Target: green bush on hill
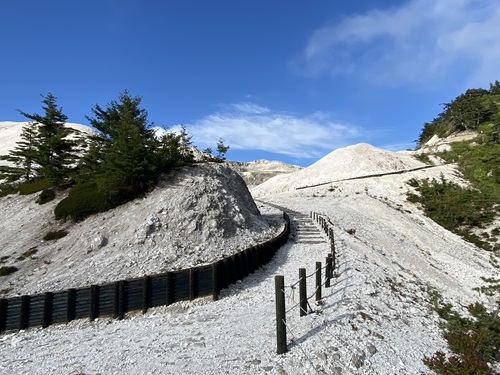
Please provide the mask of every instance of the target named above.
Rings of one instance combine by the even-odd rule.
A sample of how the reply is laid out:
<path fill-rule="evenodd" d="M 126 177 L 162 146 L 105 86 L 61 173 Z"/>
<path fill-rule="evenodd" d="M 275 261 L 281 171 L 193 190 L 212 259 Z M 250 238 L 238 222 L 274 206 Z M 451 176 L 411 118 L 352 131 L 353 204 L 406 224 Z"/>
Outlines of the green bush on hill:
<path fill-rule="evenodd" d="M 88 182 L 90 183 L 82 183 L 74 185 L 71 189 L 68 196 L 57 204 L 54 211 L 56 219 L 60 220 L 70 218 L 76 222 L 80 221 L 93 214 L 106 211 L 113 207 L 109 202 L 109 193 L 105 191 L 99 190 L 96 183 Z"/>

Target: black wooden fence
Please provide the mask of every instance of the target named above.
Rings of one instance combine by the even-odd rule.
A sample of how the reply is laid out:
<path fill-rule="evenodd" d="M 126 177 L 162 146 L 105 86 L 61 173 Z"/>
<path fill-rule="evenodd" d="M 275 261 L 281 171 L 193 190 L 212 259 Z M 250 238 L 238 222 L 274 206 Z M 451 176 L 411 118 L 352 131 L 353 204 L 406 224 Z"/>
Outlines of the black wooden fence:
<path fill-rule="evenodd" d="M 252 273 L 272 259 L 279 248 L 287 242 L 290 231 L 290 222 L 287 214 L 283 213 L 286 224 L 282 232 L 276 237 L 266 242 L 254 246 L 210 265 L 197 267 L 155 275 L 118 281 L 106 284 L 35 295 L 27 295 L 0 299 L 0 333 L 8 331 L 22 330 L 31 327 L 46 327 L 52 324 L 69 322 L 75 319 L 89 318 L 91 321 L 98 317 L 110 317 L 122 319 L 126 312 L 141 310 L 145 313 L 148 308 L 171 304 L 175 302 L 211 295 L 215 301 L 221 290 Z"/>

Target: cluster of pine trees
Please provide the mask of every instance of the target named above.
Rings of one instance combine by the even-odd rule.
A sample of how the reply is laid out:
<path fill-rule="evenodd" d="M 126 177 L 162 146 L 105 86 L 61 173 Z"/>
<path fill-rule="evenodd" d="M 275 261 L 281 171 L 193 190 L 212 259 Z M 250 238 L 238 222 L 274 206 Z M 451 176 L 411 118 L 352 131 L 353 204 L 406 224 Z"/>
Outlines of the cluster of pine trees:
<path fill-rule="evenodd" d="M 457 131 L 474 130 L 478 135 L 471 141 L 455 142 L 451 144 L 451 150 L 438 153 L 439 157 L 450 163 L 456 163 L 464 179 L 470 182 L 470 187 L 463 187 L 444 180 L 421 181 L 413 180 L 409 183 L 418 190 L 418 194 L 409 194 L 408 199 L 422 204 L 428 216 L 444 227 L 460 235 L 486 250 L 499 250 L 500 246 L 497 242 L 500 234 L 500 230 L 484 231 L 481 236 L 477 236 L 477 229 L 489 227 L 500 213 L 500 83 L 496 80 L 489 90 L 479 89 L 470 89 L 445 106 L 445 111 L 430 123 L 425 123 L 418 142 L 422 144 L 434 135 L 445 136 Z"/>
<path fill-rule="evenodd" d="M 494 83 L 490 84 L 489 90 L 480 88 L 476 89 L 468 89 L 465 93 L 461 94 L 449 103 L 444 103 L 442 112 L 430 122 L 425 123 L 417 141 L 417 145 L 421 146 L 431 138 L 435 134 L 441 137 L 447 136 L 455 132 L 470 130 L 478 130 L 481 124 L 487 123 L 491 123 L 490 129 L 485 129 L 496 142 L 500 143 L 500 83 L 497 79 Z"/>
<path fill-rule="evenodd" d="M 42 191 L 38 203 L 43 203 L 54 198 L 58 190 L 71 188 L 69 195 L 58 204 L 55 209 L 56 218 L 63 219 L 70 217 L 77 222 L 92 214 L 110 209 L 139 196 L 152 187 L 162 173 L 166 173 L 176 167 L 192 164 L 194 155 L 189 151 L 190 139 L 184 129 L 181 133 L 165 132 L 158 138 L 147 118 L 147 111 L 140 107 L 141 98 L 132 96 L 125 90 L 119 96 L 119 101 L 111 101 L 105 108 L 95 105 L 92 109 L 92 116 L 87 118 L 93 128 L 98 131 L 95 135 L 84 137 L 75 130 L 65 125 L 67 118 L 57 104 L 57 98 L 50 93 L 43 97 L 43 115 L 20 112 L 30 121 L 23 128 L 20 140 L 9 154 L 1 158 L 9 162 L 9 166 L 0 166 L 0 179 L 4 181 L 2 188 L 5 192 L 19 191 L 24 194 Z"/>

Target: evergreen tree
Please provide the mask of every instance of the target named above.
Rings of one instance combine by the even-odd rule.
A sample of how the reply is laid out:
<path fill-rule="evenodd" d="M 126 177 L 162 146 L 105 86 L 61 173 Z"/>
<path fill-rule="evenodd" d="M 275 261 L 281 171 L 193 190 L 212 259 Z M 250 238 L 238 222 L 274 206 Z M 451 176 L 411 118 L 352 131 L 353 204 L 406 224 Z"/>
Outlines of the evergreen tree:
<path fill-rule="evenodd" d="M 30 121 L 27 125 L 23 126 L 19 141 L 16 144 L 15 148 L 9 152 L 9 154 L 1 157 L 2 160 L 5 160 L 13 164 L 13 166 L 2 166 L 0 170 L 0 177 L 5 178 L 10 181 L 15 181 L 21 179 L 30 183 L 35 178 L 38 166 L 36 162 L 38 154 L 39 142 L 37 129 L 35 124 Z"/>
<path fill-rule="evenodd" d="M 88 156 L 84 160 L 83 170 L 86 171 L 86 176 L 92 173 L 92 177 L 97 183 L 100 189 L 108 190 L 110 194 L 124 197 L 133 196 L 139 191 L 141 191 L 153 181 L 156 175 L 156 166 L 154 152 L 156 142 L 153 131 L 147 119 L 147 111 L 140 108 L 141 98 L 132 96 L 125 90 L 119 97 L 119 102 L 113 101 L 104 109 L 97 104 L 92 110 L 94 117 L 87 117 L 91 125 L 100 132 L 98 136 L 93 137 Z"/>
<path fill-rule="evenodd" d="M 45 112 L 43 116 L 38 114 L 29 114 L 19 110 L 22 115 L 32 121 L 33 125 L 37 127 L 36 135 L 38 140 L 33 144 L 35 149 L 33 161 L 40 167 L 37 170 L 37 178 L 45 178 L 55 185 L 64 181 L 69 175 L 71 170 L 71 166 L 74 165 L 76 157 L 74 153 L 77 144 L 76 141 L 68 139 L 69 135 L 76 132 L 72 129 L 65 126 L 67 116 L 62 113 L 62 108 L 59 108 L 56 103 L 56 97 L 49 92 L 43 99 L 44 106 L 42 107 Z"/>
<path fill-rule="evenodd" d="M 222 161 L 226 159 L 225 156 L 230 147 L 224 144 L 224 140 L 221 138 L 220 138 L 217 144 L 217 154 L 216 159 L 220 161 Z"/>

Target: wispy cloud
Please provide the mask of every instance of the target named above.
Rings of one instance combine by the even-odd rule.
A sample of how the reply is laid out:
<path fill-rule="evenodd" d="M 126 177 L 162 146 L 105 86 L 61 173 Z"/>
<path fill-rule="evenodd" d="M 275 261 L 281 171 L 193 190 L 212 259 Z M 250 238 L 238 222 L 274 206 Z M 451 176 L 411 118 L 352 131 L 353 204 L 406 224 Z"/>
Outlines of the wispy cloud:
<path fill-rule="evenodd" d="M 383 10 L 372 10 L 363 14 L 349 16 L 334 24 L 329 24 L 316 30 L 311 37 L 300 58 L 292 62 L 291 66 L 296 72 L 307 75 L 315 75 L 326 72 L 333 75 L 342 74 L 352 74 L 380 83 L 395 85 L 411 82 L 431 82 L 437 79 L 446 79 L 458 74 L 469 83 L 483 85 L 498 78 L 498 61 L 500 61 L 500 3 L 495 0 L 412 0 L 399 7 Z"/>
<path fill-rule="evenodd" d="M 242 102 L 222 107 L 221 111 L 211 114 L 192 123 L 186 125 L 188 133 L 193 136 L 193 142 L 202 148 L 214 147 L 219 138 L 223 138 L 228 145 L 234 150 L 258 150 L 302 158 L 313 158 L 321 156 L 336 148 L 348 145 L 366 135 L 366 131 L 355 126 L 334 121 L 328 113 L 318 112 L 305 116 L 296 116 L 292 114 L 278 112 L 250 102 Z"/>

